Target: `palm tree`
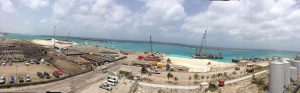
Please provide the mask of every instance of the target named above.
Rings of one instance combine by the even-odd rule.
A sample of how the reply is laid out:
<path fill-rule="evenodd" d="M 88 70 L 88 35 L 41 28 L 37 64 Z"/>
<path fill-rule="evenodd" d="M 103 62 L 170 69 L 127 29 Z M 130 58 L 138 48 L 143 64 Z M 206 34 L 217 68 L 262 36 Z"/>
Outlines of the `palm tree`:
<path fill-rule="evenodd" d="M 167 75 L 168 81 L 170 77 L 171 79 L 173 76 L 173 74 L 169 72 Z"/>
<path fill-rule="evenodd" d="M 234 70 L 232 73 L 233 77 L 234 76 L 237 74 Z"/>
<path fill-rule="evenodd" d="M 175 76 L 174 81 L 177 81 L 179 79 L 176 77 Z"/>
<path fill-rule="evenodd" d="M 213 80 L 214 79 L 218 76 L 214 74 L 212 76 Z"/>
<path fill-rule="evenodd" d="M 196 83 L 196 80 L 200 79 L 199 78 L 199 76 L 196 72 L 196 74 L 194 74 L 194 79 Z"/>
<path fill-rule="evenodd" d="M 192 78 L 190 75 L 188 79 L 189 79 L 189 84 L 190 86 L 190 81 Z"/>
<path fill-rule="evenodd" d="M 202 81 L 205 77 L 203 76 L 201 76 Z"/>

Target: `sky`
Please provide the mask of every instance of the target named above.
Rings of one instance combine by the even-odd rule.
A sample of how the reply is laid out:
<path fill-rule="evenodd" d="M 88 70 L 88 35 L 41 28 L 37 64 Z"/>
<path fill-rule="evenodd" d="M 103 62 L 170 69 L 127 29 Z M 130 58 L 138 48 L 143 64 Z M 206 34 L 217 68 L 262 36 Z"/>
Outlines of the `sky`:
<path fill-rule="evenodd" d="M 299 0 L 243 0 L 221 1 L 197 0 L 0 0 L 0 31 L 24 34 L 45 35 L 52 35 L 54 26 L 56 26 L 56 34 L 63 36 L 67 36 L 70 31 L 72 36 L 111 39 L 138 40 L 148 40 L 149 35 L 153 36 L 153 41 L 169 42 L 176 43 L 194 45 L 200 45 L 204 31 L 208 30 L 207 39 L 207 45 L 217 47 L 242 48 L 265 49 L 272 49 L 285 50 L 300 51 L 300 7 Z"/>

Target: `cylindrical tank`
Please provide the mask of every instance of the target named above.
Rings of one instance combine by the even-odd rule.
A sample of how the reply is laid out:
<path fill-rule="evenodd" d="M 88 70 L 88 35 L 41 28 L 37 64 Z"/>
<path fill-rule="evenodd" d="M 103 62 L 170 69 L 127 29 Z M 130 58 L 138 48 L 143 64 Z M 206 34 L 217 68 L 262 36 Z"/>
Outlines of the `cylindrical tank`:
<path fill-rule="evenodd" d="M 300 60 L 294 60 L 291 62 L 292 66 L 297 68 L 297 75 L 300 75 Z"/>
<path fill-rule="evenodd" d="M 282 62 L 280 62 L 276 60 L 275 60 L 271 62 L 270 63 L 270 69 L 269 76 L 270 80 L 269 85 L 269 92 L 272 93 L 283 93 L 284 87 L 284 63 Z"/>
<path fill-rule="evenodd" d="M 296 81 L 297 77 L 297 68 L 295 67 L 290 67 L 290 74 L 291 72 L 290 76 L 291 74 L 291 79 L 292 81 Z"/>
<path fill-rule="evenodd" d="M 300 55 L 297 55 L 295 58 L 295 60 L 300 60 Z"/>
<path fill-rule="evenodd" d="M 290 82 L 290 77 L 291 79 L 290 74 L 290 69 L 291 65 L 290 62 L 289 62 L 286 60 L 282 60 L 282 61 L 284 64 L 284 86 L 287 87 L 289 86 Z"/>

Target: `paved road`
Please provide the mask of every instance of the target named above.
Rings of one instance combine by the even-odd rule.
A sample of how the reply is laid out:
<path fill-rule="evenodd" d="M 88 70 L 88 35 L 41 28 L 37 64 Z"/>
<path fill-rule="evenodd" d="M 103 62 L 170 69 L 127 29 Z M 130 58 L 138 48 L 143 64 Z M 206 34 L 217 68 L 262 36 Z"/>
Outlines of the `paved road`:
<path fill-rule="evenodd" d="M 137 84 L 144 86 L 146 86 L 156 88 L 160 88 L 175 89 L 197 89 L 201 87 L 199 86 L 178 86 L 166 85 L 156 84 L 141 82 L 140 82 Z M 225 81 L 225 85 L 226 84 L 234 83 L 239 81 L 244 80 L 251 78 L 252 78 L 252 75 L 247 75 L 249 76 L 242 77 L 240 78 L 227 81 Z M 255 73 L 255 75 L 259 75 L 267 72 L 269 71 L 268 70 L 262 71 L 261 72 Z M 201 83 L 202 86 L 206 86 L 209 84 L 207 83 Z"/>
<path fill-rule="evenodd" d="M 72 93 L 81 89 L 82 88 L 91 84 L 94 82 L 99 82 L 105 79 L 106 75 L 102 73 L 101 74 L 101 69 L 95 69 L 97 70 L 93 71 L 83 74 L 69 78 L 68 78 L 64 80 L 59 81 L 45 84 L 29 86 L 21 87 L 16 87 L 5 89 L 0 89 L 0 93 L 3 92 L 31 92 L 44 93 L 47 91 L 51 91 L 58 92 L 67 93 L 71 92 Z M 114 68 L 113 66 L 112 68 Z"/>

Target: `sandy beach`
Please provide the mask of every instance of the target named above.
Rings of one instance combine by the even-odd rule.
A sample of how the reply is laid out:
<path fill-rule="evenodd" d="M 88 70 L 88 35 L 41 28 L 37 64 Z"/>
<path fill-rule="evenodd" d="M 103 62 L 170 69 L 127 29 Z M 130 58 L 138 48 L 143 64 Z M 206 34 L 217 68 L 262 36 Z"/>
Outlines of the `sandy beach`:
<path fill-rule="evenodd" d="M 32 40 L 32 42 L 40 45 L 47 46 L 52 46 L 54 43 L 54 39 L 48 40 L 44 40 L 34 39 L 36 40 Z M 55 41 L 56 43 L 55 44 L 57 47 L 64 48 L 74 45 L 78 44 L 77 43 L 64 41 L 56 40 Z"/>
<path fill-rule="evenodd" d="M 207 72 L 211 70 L 211 68 L 220 68 L 233 66 L 236 64 L 232 63 L 229 63 L 219 62 L 211 60 L 205 59 L 196 59 L 186 58 L 172 57 L 168 57 L 166 58 L 170 58 L 172 64 L 177 65 L 179 65 L 184 66 L 189 68 L 189 72 Z M 208 63 L 209 62 L 212 64 L 208 65 Z"/>

